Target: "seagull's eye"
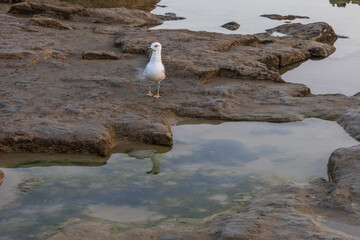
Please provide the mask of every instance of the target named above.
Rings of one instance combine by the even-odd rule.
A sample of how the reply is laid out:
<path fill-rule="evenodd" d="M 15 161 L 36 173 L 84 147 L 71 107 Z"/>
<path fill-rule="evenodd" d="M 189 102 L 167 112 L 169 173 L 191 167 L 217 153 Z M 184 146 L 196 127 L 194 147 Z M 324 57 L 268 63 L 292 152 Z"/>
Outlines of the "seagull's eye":
<path fill-rule="evenodd" d="M 159 47 L 159 45 L 155 45 L 155 47 Z"/>

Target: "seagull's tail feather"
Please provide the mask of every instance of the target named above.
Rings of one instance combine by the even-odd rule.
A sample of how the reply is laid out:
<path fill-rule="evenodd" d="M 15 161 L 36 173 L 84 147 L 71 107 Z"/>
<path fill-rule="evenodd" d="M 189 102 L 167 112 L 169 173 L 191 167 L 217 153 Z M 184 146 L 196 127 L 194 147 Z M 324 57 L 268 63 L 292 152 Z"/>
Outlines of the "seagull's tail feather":
<path fill-rule="evenodd" d="M 140 67 L 135 67 L 136 71 L 136 75 L 137 79 L 141 80 L 145 80 L 145 77 L 143 73 L 144 69 Z"/>

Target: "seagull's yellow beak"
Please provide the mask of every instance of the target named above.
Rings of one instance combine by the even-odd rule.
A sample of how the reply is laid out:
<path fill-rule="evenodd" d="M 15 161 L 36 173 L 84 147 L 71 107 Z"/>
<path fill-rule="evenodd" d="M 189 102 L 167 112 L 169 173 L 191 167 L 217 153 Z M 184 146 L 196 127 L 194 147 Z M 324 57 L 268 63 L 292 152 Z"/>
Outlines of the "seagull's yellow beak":
<path fill-rule="evenodd" d="M 153 48 L 152 47 L 148 47 L 148 50 L 153 50 Z"/>

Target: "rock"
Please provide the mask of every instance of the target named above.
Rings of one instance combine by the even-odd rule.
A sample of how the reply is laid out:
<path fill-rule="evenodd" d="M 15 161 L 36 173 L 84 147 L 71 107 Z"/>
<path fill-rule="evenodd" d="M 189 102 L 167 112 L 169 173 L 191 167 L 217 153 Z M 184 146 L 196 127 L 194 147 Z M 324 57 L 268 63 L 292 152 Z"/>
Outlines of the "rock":
<path fill-rule="evenodd" d="M 25 30 L 29 32 L 39 32 L 40 31 L 38 27 L 30 25 L 29 25 L 25 27 Z"/>
<path fill-rule="evenodd" d="M 29 66 L 35 64 L 39 59 L 39 58 L 38 54 L 33 51 L 19 50 L 0 50 L 0 67 L 12 67 Z"/>
<path fill-rule="evenodd" d="M 117 142 L 135 142 L 171 146 L 172 142 L 171 126 L 183 119 L 196 118 L 227 120 L 285 122 L 292 121 L 299 121 L 306 117 L 313 117 L 335 120 L 347 111 L 357 108 L 360 103 L 358 97 L 347 97 L 340 95 L 312 95 L 308 87 L 301 84 L 283 83 L 279 73 L 279 68 L 297 62 L 306 60 L 313 55 L 315 47 L 326 56 L 334 46 L 305 38 L 310 37 L 293 35 L 280 38 L 272 37 L 265 33 L 253 35 L 237 35 L 179 30 L 148 30 L 140 28 L 130 28 L 126 25 L 108 26 L 93 24 L 80 14 L 69 22 L 78 30 L 58 32 L 48 28 L 42 28 L 38 33 L 29 33 L 24 29 L 28 24 L 28 19 L 4 14 L 0 16 L 0 41 L 6 43 L 6 48 L 0 50 L 1 61 L 0 90 L 0 108 L 2 124 L 0 128 L 0 151 L 5 152 L 20 151 L 43 152 L 108 154 Z M 164 97 L 157 100 L 144 97 L 148 84 L 138 76 L 147 62 L 146 49 L 155 39 L 163 44 L 163 57 L 168 77 L 162 84 L 161 91 Z M 116 61 L 84 61 L 78 57 L 92 49 L 102 50 L 94 55 L 101 58 L 104 52 L 113 51 L 113 41 L 121 51 L 117 55 L 120 59 Z M 110 31 L 118 32 L 116 37 L 106 34 L 97 34 L 88 29 L 110 27 Z M 23 65 L 32 62 L 31 67 L 18 67 Z M 18 68 L 8 68 L 9 64 Z"/>
<path fill-rule="evenodd" d="M 147 27 L 159 25 L 163 22 L 160 18 L 155 15 L 139 10 L 132 10 L 124 8 L 113 8 L 109 9 L 93 8 L 86 8 L 81 14 L 85 21 L 90 21 L 95 23 L 116 24 L 121 24 L 129 26 L 138 27 Z"/>
<path fill-rule="evenodd" d="M 94 29 L 94 33 L 98 34 L 115 35 L 119 33 L 120 31 L 121 30 L 111 27 L 95 27 Z"/>
<path fill-rule="evenodd" d="M 330 157 L 328 164 L 328 173 L 330 180 L 334 183 L 328 195 L 324 200 L 330 208 L 340 208 L 348 212 L 353 212 L 359 215 L 360 213 L 360 145 L 349 148 L 342 148 L 335 151 Z"/>
<path fill-rule="evenodd" d="M 360 110 L 357 109 L 355 110 L 346 111 L 341 117 L 337 119 L 338 124 L 344 128 L 347 133 L 357 140 L 360 141 Z"/>
<path fill-rule="evenodd" d="M 167 21 L 182 20 L 186 18 L 182 17 L 178 17 L 175 13 L 169 12 L 167 13 L 164 14 L 166 15 L 157 15 L 158 17 L 164 21 Z"/>
<path fill-rule="evenodd" d="M 4 178 L 4 174 L 0 169 L 0 186 L 2 183 Z"/>
<path fill-rule="evenodd" d="M 82 58 L 88 60 L 118 60 L 122 58 L 121 55 L 118 54 L 114 52 L 106 51 L 108 52 L 100 51 L 87 51 L 89 52 L 84 52 Z"/>
<path fill-rule="evenodd" d="M 291 36 L 295 36 L 302 39 L 311 40 L 323 43 L 332 44 L 336 41 L 338 37 L 331 26 L 325 23 L 321 22 L 316 22 L 318 23 L 313 23 L 304 25 L 300 23 L 290 24 L 286 24 L 267 30 L 268 33 L 277 32 L 278 32 Z"/>
<path fill-rule="evenodd" d="M 35 25 L 41 26 L 42 27 L 53 28 L 61 30 L 72 30 L 72 27 L 63 23 L 58 20 L 50 18 L 44 17 L 35 17 L 31 19 L 31 23 Z"/>
<path fill-rule="evenodd" d="M 227 29 L 233 31 L 237 30 L 240 26 L 241 25 L 236 22 L 232 21 L 233 22 L 229 22 L 221 26 L 222 27 Z"/>
<path fill-rule="evenodd" d="M 18 185 L 19 190 L 21 190 L 23 192 L 29 192 L 34 190 L 40 186 L 43 182 L 43 179 L 39 177 L 34 178 L 28 179 L 22 182 Z"/>
<path fill-rule="evenodd" d="M 287 20 L 304 19 L 308 19 L 310 18 L 306 16 L 290 15 L 286 15 L 270 14 L 264 14 L 259 16 L 264 17 L 274 20 Z"/>
<path fill-rule="evenodd" d="M 163 61 L 167 69 L 167 76 L 195 76 L 204 81 L 220 76 L 224 77 L 257 80 L 269 80 L 279 82 L 283 82 L 277 69 L 289 65 L 309 59 L 311 57 L 324 57 L 328 56 L 334 52 L 335 48 L 328 44 L 319 43 L 313 39 L 322 40 L 319 36 L 328 37 L 324 34 L 320 34 L 321 29 L 317 24 L 302 25 L 302 30 L 294 31 L 292 36 L 297 38 L 289 38 L 285 41 L 262 34 L 250 36 L 236 35 L 227 35 L 203 32 L 200 37 L 198 33 L 186 30 L 157 30 L 153 31 L 135 30 L 120 33 L 118 39 L 114 42 L 124 53 L 140 53 L 145 54 L 147 46 L 154 39 L 162 43 L 164 56 Z M 293 28 L 297 29 L 300 25 L 296 24 Z M 329 25 L 324 24 L 327 28 L 332 29 Z M 199 60 L 201 59 L 209 59 L 205 62 Z M 309 29 L 308 35 L 304 30 Z M 272 28 L 269 32 L 275 31 Z M 291 24 L 288 29 L 292 29 Z"/>
<path fill-rule="evenodd" d="M 330 0 L 330 2 L 333 6 L 342 7 L 346 7 L 347 4 L 356 4 L 360 5 L 360 0 Z"/>
<path fill-rule="evenodd" d="M 9 13 L 16 14 L 24 15 L 43 14 L 45 13 L 51 16 L 58 16 L 67 19 L 71 18 L 74 15 L 84 10 L 84 7 L 75 4 L 71 4 L 57 0 L 21 0 L 22 2 L 14 4 L 10 7 Z"/>

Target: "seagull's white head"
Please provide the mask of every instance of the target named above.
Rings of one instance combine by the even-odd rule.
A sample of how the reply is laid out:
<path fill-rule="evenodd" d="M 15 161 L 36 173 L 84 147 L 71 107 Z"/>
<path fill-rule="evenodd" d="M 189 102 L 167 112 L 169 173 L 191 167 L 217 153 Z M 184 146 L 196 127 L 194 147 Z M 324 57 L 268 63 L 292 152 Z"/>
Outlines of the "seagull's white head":
<path fill-rule="evenodd" d="M 155 51 L 156 52 L 161 51 L 162 47 L 160 43 L 158 42 L 154 42 L 154 44 L 153 42 L 149 48 L 149 50 Z"/>

